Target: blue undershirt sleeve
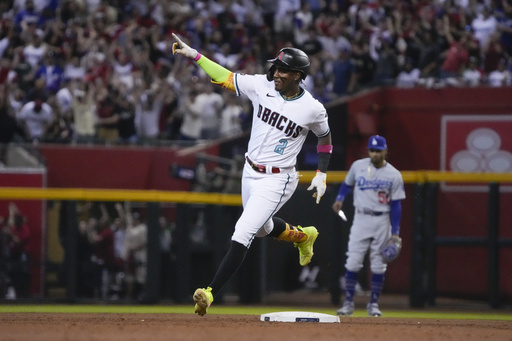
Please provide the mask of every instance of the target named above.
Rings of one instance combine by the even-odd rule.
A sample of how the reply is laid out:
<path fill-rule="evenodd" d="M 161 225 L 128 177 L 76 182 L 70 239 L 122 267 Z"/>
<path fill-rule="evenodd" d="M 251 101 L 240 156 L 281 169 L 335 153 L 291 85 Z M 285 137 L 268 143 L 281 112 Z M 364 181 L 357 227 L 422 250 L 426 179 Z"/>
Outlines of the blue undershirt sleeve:
<path fill-rule="evenodd" d="M 352 186 L 348 186 L 345 182 L 343 182 L 339 190 L 338 194 L 336 198 L 336 201 L 344 201 L 345 197 L 351 192 L 352 188 Z"/>
<path fill-rule="evenodd" d="M 400 231 L 401 211 L 401 200 L 395 200 L 390 202 L 390 214 L 391 226 L 392 234 L 399 235 Z"/>

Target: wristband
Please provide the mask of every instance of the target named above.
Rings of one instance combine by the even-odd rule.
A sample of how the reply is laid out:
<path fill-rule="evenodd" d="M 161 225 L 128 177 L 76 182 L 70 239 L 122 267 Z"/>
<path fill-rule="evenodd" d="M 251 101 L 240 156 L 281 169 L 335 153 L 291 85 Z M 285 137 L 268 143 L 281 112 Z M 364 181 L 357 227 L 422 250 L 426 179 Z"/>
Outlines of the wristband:
<path fill-rule="evenodd" d="M 327 153 L 332 154 L 333 146 L 331 145 L 317 145 L 317 153 Z"/>
<path fill-rule="evenodd" d="M 194 57 L 194 61 L 198 62 L 197 61 L 201 58 L 201 55 L 198 51 L 197 54 L 195 58 Z"/>

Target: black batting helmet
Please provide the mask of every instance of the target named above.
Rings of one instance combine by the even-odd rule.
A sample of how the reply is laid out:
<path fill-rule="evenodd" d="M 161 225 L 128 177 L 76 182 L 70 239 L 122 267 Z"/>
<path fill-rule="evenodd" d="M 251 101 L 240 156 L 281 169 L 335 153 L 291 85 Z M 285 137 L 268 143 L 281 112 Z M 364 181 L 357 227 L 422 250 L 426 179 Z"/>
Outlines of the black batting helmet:
<path fill-rule="evenodd" d="M 303 81 L 305 79 L 308 73 L 310 65 L 310 61 L 307 55 L 302 50 L 295 48 L 288 47 L 281 49 L 275 58 L 267 61 L 273 63 L 273 66 L 268 70 L 267 75 L 267 79 L 271 82 L 273 79 L 273 75 L 276 67 L 301 72 Z"/>

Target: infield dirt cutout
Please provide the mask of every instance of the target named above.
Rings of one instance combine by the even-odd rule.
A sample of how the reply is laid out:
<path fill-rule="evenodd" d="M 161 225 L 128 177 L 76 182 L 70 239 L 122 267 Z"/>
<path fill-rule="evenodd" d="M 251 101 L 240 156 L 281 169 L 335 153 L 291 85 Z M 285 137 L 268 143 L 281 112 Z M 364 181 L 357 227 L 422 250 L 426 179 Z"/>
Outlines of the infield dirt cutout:
<path fill-rule="evenodd" d="M 345 317 L 338 323 L 297 322 L 293 323 L 260 321 L 260 315 L 206 315 L 202 317 L 192 314 L 126 314 L 108 313 L 96 314 L 82 313 L 76 314 L 54 313 L 1 313 L 0 318 L 0 340 L 26 341 L 95 340 L 109 341 L 114 340 L 146 340 L 150 341 L 169 340 L 183 341 L 190 340 L 220 341 L 233 340 L 260 340 L 269 341 L 276 340 L 311 341 L 340 340 L 376 340 L 381 341 L 412 340 L 416 341 L 429 340 L 512 340 L 512 322 L 492 320 L 460 320 L 399 318 Z"/>

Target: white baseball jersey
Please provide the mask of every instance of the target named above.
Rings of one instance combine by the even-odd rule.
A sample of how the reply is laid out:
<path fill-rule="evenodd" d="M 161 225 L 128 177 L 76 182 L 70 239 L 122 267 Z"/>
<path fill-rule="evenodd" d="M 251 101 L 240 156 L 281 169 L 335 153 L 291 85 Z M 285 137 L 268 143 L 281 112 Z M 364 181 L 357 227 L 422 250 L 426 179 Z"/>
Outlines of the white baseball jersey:
<path fill-rule="evenodd" d="M 35 104 L 34 100 L 25 104 L 20 110 L 17 114 L 17 120 L 25 124 L 30 138 L 41 138 L 44 134 L 47 127 L 52 123 L 53 119 L 53 111 L 50 105 L 46 103 L 42 103 L 42 109 L 38 112 L 34 111 Z"/>
<path fill-rule="evenodd" d="M 298 185 L 298 174 L 295 168 L 297 157 L 310 130 L 318 137 L 327 136 L 330 132 L 327 113 L 322 104 L 312 97 L 310 93 L 305 91 L 299 96 L 292 99 L 286 99 L 275 89 L 274 82 L 269 82 L 265 75 L 253 75 L 235 74 L 235 88 L 238 95 L 246 95 L 251 101 L 254 108 L 251 135 L 248 145 L 247 155 L 255 164 L 281 168 L 279 173 L 265 173 L 257 172 L 246 163 L 242 174 L 242 199 L 244 210 L 236 225 L 232 239 L 248 247 L 255 236 L 262 237 L 271 232 L 273 228 L 272 216 L 290 199 Z"/>
<path fill-rule="evenodd" d="M 372 164 L 370 158 L 364 158 L 354 162 L 350 168 L 344 181 L 349 186 L 353 186 L 354 198 L 354 207 L 362 209 L 367 209 L 379 212 L 390 212 L 390 207 L 389 205 L 391 200 L 400 200 L 405 199 L 404 183 L 400 172 L 388 162 L 382 167 L 377 168 Z"/>
<path fill-rule="evenodd" d="M 251 137 L 248 146 L 248 155 L 250 159 L 257 163 L 283 168 L 295 167 L 296 159 L 310 129 L 318 137 L 323 137 L 329 134 L 329 130 L 327 113 L 323 105 L 306 90 L 298 97 L 286 101 L 275 88 L 274 83 L 267 80 L 266 75 L 253 75 L 235 74 L 235 86 L 237 95 L 244 94 L 250 99 L 253 105 L 253 115 Z"/>

